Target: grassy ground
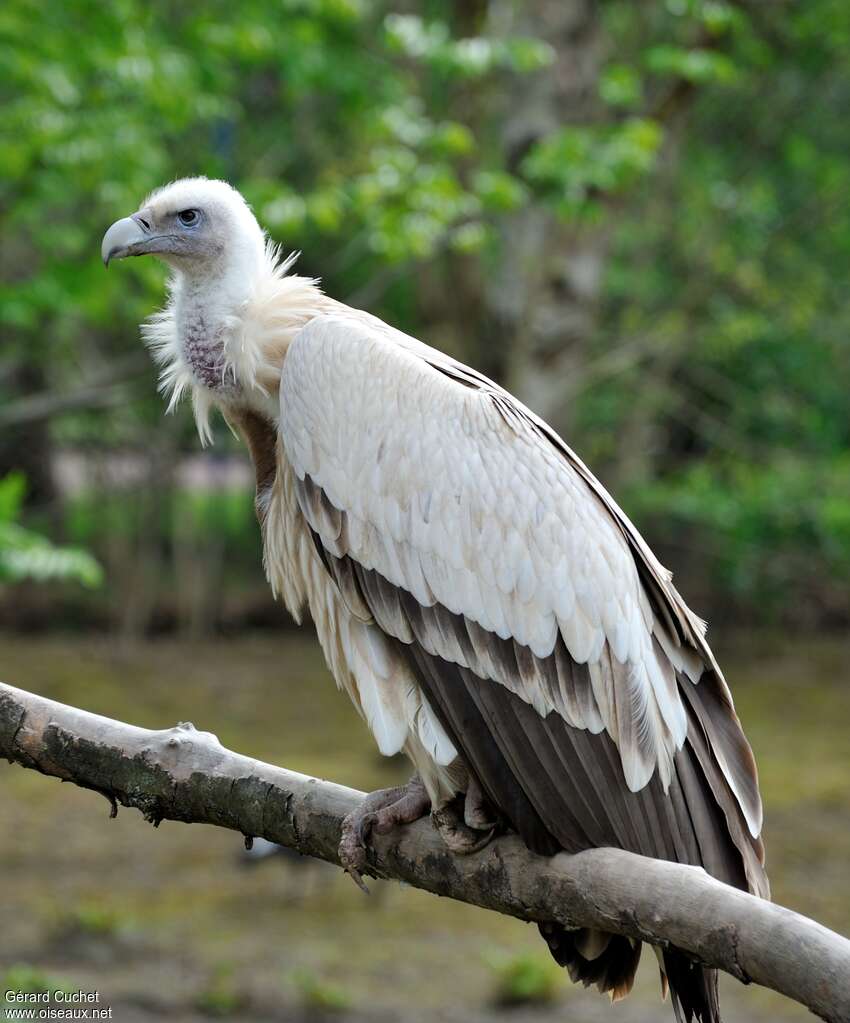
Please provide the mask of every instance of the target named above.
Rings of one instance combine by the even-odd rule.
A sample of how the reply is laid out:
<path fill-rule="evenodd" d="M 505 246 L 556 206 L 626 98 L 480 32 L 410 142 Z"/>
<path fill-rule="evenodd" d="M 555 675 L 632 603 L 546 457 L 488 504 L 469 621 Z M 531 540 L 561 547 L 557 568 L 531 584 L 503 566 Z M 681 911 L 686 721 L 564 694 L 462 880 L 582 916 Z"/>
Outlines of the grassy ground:
<path fill-rule="evenodd" d="M 54 977 L 101 994 L 119 1022 L 163 1018 L 182 1022 L 216 1015 L 237 1021 L 311 1019 L 333 1015 L 342 1020 L 484 1020 L 509 1011 L 511 1021 L 616 1020 L 627 1023 L 672 1019 L 671 1010 L 659 1004 L 653 955 L 646 953 L 635 995 L 614 1010 L 600 996 L 575 989 L 551 966 L 533 927 L 387 883 L 368 900 L 338 870 L 309 862 L 274 859 L 250 869 L 241 863 L 239 836 L 208 828 L 165 823 L 156 832 L 131 810 L 108 822 L 103 798 L 13 767 L 0 769 L 0 988 L 51 983 Z M 0 638 L 0 676 L 33 691 L 146 726 L 161 727 L 189 718 L 241 752 L 362 788 L 386 785 L 406 775 L 405 764 L 380 759 L 351 708 L 330 682 L 312 640 L 306 632 L 199 644 L 164 642 L 120 649 L 112 642 L 72 639 Z M 850 684 L 847 643 L 822 639 L 788 641 L 762 636 L 728 641 L 721 652 L 760 765 L 767 812 L 766 839 L 775 898 L 839 930 L 850 931 Z M 809 1015 L 778 997 L 728 981 L 722 987 L 728 1021 L 802 1020 Z M 510 1010 L 493 1007 L 501 996 L 526 992 L 553 999 L 547 1004 Z"/>

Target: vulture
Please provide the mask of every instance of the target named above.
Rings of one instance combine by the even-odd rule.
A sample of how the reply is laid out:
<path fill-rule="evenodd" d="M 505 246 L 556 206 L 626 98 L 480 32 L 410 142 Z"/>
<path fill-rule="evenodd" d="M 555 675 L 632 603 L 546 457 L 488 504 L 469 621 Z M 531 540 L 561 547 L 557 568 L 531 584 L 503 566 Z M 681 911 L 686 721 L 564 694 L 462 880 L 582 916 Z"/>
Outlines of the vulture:
<path fill-rule="evenodd" d="M 102 240 L 103 261 L 152 253 L 171 267 L 168 303 L 142 327 L 170 408 L 189 394 L 202 443 L 211 440 L 210 416 L 216 408 L 249 449 L 256 471 L 256 505 L 268 581 L 296 621 L 309 611 L 330 670 L 368 726 L 383 755 L 406 754 L 416 771 L 408 786 L 372 793 L 344 823 L 341 862 L 358 881 L 371 835 L 428 814 L 454 852 L 479 850 L 500 830 L 511 829 L 540 855 L 608 846 L 700 867 L 730 885 L 769 898 L 761 838 L 762 808 L 754 759 L 704 629 L 638 531 L 590 470 L 550 426 L 488 377 L 372 316 L 325 296 L 317 281 L 291 273 L 294 257 L 282 258 L 239 193 L 226 182 L 199 177 L 175 181 L 153 192 L 132 215 L 113 223 Z M 621 935 L 540 925 L 552 955 L 577 980 L 619 999 L 631 990 L 642 944 Z M 669 989 L 677 1019 L 718 1022 L 717 975 L 675 948 L 658 949 L 663 994 Z"/>

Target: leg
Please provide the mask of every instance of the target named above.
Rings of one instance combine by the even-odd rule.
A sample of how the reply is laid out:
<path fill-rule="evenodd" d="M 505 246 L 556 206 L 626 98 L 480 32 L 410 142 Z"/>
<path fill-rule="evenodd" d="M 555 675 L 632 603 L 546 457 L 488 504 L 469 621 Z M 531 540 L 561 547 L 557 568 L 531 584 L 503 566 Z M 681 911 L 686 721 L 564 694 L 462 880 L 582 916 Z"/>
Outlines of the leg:
<path fill-rule="evenodd" d="M 468 827 L 478 831 L 492 831 L 496 825 L 498 816 L 484 794 L 476 777 L 470 774 L 468 780 L 467 788 L 464 803 L 464 822 Z"/>
<path fill-rule="evenodd" d="M 397 826 L 413 822 L 426 814 L 431 806 L 430 798 L 417 774 L 404 786 L 376 791 L 367 796 L 358 808 L 343 819 L 339 855 L 343 867 L 363 890 L 369 892 L 360 876 L 367 863 L 367 844 L 370 833 L 385 834 Z"/>

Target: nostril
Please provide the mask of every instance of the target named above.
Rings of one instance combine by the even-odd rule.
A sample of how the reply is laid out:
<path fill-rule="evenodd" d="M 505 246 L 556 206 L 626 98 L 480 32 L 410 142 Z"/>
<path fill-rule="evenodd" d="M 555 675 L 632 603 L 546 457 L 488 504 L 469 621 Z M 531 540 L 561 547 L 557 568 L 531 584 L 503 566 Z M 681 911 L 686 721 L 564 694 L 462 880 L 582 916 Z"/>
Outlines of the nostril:
<path fill-rule="evenodd" d="M 139 214 L 137 214 L 132 217 L 145 231 L 150 231 L 151 227 L 150 222 Z"/>

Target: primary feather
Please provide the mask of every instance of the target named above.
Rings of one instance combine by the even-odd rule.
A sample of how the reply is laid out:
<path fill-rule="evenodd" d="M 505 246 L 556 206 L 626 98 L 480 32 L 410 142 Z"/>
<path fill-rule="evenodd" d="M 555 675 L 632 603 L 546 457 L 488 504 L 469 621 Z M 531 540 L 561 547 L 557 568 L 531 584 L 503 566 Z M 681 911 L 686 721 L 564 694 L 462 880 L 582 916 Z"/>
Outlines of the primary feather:
<path fill-rule="evenodd" d="M 408 753 L 436 805 L 453 796 L 470 776 L 530 847 L 544 853 L 607 845 L 701 866 L 728 883 L 768 896 L 760 834 L 762 813 L 754 761 L 703 629 L 628 518 L 564 441 L 511 395 L 477 372 L 372 317 L 326 298 L 313 280 L 298 277 L 265 239 L 241 197 L 224 183 L 193 179 L 154 192 L 137 216 L 147 225 L 172 224 L 163 252 L 118 223 L 106 234 L 132 254 L 154 251 L 175 267 L 168 306 L 145 330 L 172 404 L 189 390 L 202 439 L 209 439 L 209 411 L 217 406 L 250 446 L 258 474 L 257 500 L 268 579 L 296 619 L 309 609 L 331 670 L 363 716 L 383 754 Z M 630 988 L 641 946 L 618 937 L 543 927 L 551 951 L 575 978 L 621 997 Z M 679 1014 L 717 1021 L 716 976 L 668 949 L 661 960 Z M 185 239 L 172 220 L 188 202 L 200 213 Z"/>

